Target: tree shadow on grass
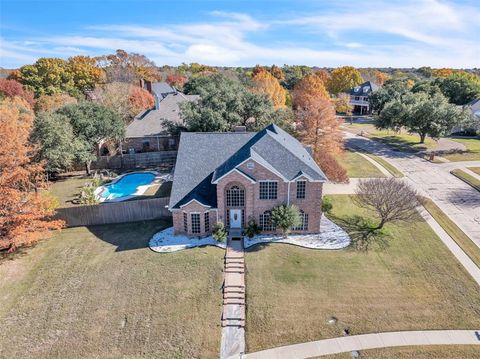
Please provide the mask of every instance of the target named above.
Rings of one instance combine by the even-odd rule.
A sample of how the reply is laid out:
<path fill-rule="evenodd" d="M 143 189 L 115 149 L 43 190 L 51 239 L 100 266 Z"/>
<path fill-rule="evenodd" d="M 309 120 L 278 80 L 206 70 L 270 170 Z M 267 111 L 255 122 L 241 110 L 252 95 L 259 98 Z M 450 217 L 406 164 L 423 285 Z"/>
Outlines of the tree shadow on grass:
<path fill-rule="evenodd" d="M 90 232 L 97 238 L 110 244 L 116 247 L 117 252 L 121 251 L 142 249 L 147 248 L 150 240 L 154 234 L 168 227 L 172 226 L 172 221 L 161 219 L 159 220 L 143 221 L 118 224 L 100 225 L 87 227 Z"/>
<path fill-rule="evenodd" d="M 329 215 L 329 218 L 347 232 L 351 239 L 350 247 L 357 250 L 367 251 L 373 247 L 383 250 L 387 248 L 388 244 L 387 240 L 389 235 L 385 228 L 381 229 L 375 229 L 376 225 L 371 219 L 356 215 L 344 217 L 338 217 L 333 215 Z"/>

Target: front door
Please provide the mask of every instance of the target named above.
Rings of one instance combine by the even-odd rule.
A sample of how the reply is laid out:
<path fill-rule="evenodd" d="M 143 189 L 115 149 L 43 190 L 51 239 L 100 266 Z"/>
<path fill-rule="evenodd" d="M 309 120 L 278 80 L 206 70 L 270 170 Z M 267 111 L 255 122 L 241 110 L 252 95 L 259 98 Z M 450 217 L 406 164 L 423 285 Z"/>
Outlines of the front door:
<path fill-rule="evenodd" d="M 241 209 L 230 209 L 230 228 L 241 228 L 242 218 L 241 213 Z"/>

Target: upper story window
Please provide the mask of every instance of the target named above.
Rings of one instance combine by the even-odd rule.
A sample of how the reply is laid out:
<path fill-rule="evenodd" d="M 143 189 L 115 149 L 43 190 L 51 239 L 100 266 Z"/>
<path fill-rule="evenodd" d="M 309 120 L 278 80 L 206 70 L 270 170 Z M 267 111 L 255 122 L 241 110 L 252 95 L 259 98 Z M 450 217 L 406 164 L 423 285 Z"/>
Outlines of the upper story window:
<path fill-rule="evenodd" d="M 268 200 L 277 199 L 277 182 L 275 181 L 261 181 L 260 184 L 260 194 L 259 198 L 264 200 Z"/>
<path fill-rule="evenodd" d="M 238 186 L 235 185 L 226 190 L 226 206 L 229 207 L 243 207 L 245 204 L 245 191 Z"/>
<path fill-rule="evenodd" d="M 297 181 L 296 194 L 296 198 L 299 199 L 305 199 L 306 191 L 306 181 Z"/>
<path fill-rule="evenodd" d="M 201 232 L 200 227 L 200 214 L 198 213 L 192 213 L 191 216 L 191 221 L 192 233 L 196 234 Z"/>
<path fill-rule="evenodd" d="M 355 96 L 354 99 L 355 101 L 359 101 L 360 99 L 360 97 L 359 96 Z"/>

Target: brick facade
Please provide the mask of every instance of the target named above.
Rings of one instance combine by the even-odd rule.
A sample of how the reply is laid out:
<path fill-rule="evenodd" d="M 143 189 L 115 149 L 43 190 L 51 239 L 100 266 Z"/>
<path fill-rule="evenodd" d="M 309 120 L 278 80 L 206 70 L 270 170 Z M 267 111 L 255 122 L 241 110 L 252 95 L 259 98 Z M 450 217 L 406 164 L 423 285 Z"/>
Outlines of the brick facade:
<path fill-rule="evenodd" d="M 310 182 L 305 176 L 291 182 L 287 181 L 253 160 L 249 160 L 238 167 L 243 172 L 250 176 L 246 176 L 236 171 L 232 171 L 218 181 L 217 186 L 217 209 L 211 209 L 202 205 L 197 202 L 193 202 L 173 212 L 173 218 L 175 233 L 203 236 L 209 234 L 217 221 L 223 222 L 227 227 L 229 226 L 226 202 L 226 190 L 233 186 L 237 186 L 245 191 L 245 202 L 243 207 L 231 207 L 244 210 L 244 225 L 252 218 L 259 224 L 261 214 L 283 204 L 294 204 L 308 216 L 308 228 L 304 231 L 291 231 L 301 233 L 319 233 L 320 225 L 323 182 Z M 260 199 L 260 182 L 266 180 L 277 182 L 277 198 L 270 200 Z M 200 213 L 201 227 L 201 234 L 192 234 L 191 213 Z M 296 198 L 297 190 L 297 181 L 306 181 L 305 198 L 301 199 Z M 210 231 L 205 231 L 203 213 L 210 212 Z M 184 229 L 184 220 L 183 213 L 187 213 L 187 233 Z M 255 178 L 253 182 L 249 177 Z"/>
<path fill-rule="evenodd" d="M 217 221 L 217 213 L 216 209 L 212 209 L 201 204 L 195 201 L 193 201 L 188 204 L 180 209 L 176 209 L 172 211 L 172 214 L 175 234 L 184 234 L 190 236 L 197 236 L 202 237 L 210 234 L 213 228 Z M 192 233 L 192 214 L 196 213 L 200 214 L 200 233 Z M 207 232 L 205 229 L 205 213 L 208 213 L 209 223 L 209 229 Z M 184 218 L 184 214 L 186 214 L 187 224 L 187 231 L 185 231 Z"/>

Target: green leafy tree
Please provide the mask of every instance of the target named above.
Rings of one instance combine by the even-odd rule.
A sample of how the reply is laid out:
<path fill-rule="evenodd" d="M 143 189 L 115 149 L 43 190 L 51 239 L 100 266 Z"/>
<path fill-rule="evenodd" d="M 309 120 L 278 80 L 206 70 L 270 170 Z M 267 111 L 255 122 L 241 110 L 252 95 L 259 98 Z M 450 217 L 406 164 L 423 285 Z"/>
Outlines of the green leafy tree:
<path fill-rule="evenodd" d="M 438 138 L 447 134 L 455 127 L 467 122 L 469 118 L 467 110 L 462 109 L 455 105 L 449 103 L 447 99 L 440 93 L 429 94 L 424 92 L 414 93 L 410 92 L 399 98 L 387 103 L 380 114 L 377 124 L 380 128 L 385 128 L 398 129 L 404 127 L 420 136 L 420 143 L 424 143 L 425 139 L 427 135 L 433 138 Z"/>
<path fill-rule="evenodd" d="M 68 105 L 57 110 L 57 113 L 68 118 L 73 130 L 74 135 L 77 140 L 79 145 L 76 154 L 77 159 L 85 163 L 87 173 L 89 174 L 91 161 L 95 159 L 98 147 L 103 141 L 118 141 L 123 139 L 125 134 L 124 123 L 120 115 L 105 106 L 89 102 L 83 102 L 83 103 Z"/>
<path fill-rule="evenodd" d="M 286 238 L 291 229 L 292 228 L 300 225 L 301 221 L 299 209 L 293 205 L 282 205 L 271 210 L 271 220 L 274 225 L 282 231 L 282 235 Z"/>
<path fill-rule="evenodd" d="M 215 74 L 207 76 L 201 76 L 190 79 L 184 86 L 184 91 L 188 94 L 199 94 L 201 99 L 197 102 L 189 102 L 182 104 L 181 109 L 182 118 L 184 119 L 186 128 L 190 131 L 208 132 L 211 131 L 230 131 L 234 125 L 244 125 L 251 129 L 256 129 L 259 124 L 263 124 L 270 121 L 274 112 L 272 103 L 266 95 L 256 94 L 249 91 L 239 82 L 235 80 L 227 78 L 221 74 Z"/>
<path fill-rule="evenodd" d="M 372 110 L 378 114 L 382 111 L 386 103 L 399 98 L 403 95 L 408 92 L 408 88 L 406 82 L 402 80 L 387 80 L 384 86 L 373 93 L 369 95 L 369 99 Z"/>
<path fill-rule="evenodd" d="M 439 86 L 443 94 L 448 98 L 450 102 L 459 105 L 464 105 L 480 96 L 480 77 L 476 75 L 462 72 L 455 73 L 443 79 L 439 79 Z"/>
<path fill-rule="evenodd" d="M 45 169 L 49 172 L 57 172 L 70 169 L 73 164 L 77 154 L 79 144 L 73 133 L 73 129 L 67 117 L 57 113 L 48 113 L 44 112 L 35 118 L 31 140 L 39 145 L 38 157 L 46 162 Z"/>
<path fill-rule="evenodd" d="M 287 90 L 292 90 L 297 83 L 299 81 L 307 75 L 313 72 L 310 67 L 301 65 L 294 65 L 290 66 L 285 64 L 283 67 L 284 79 L 281 83 Z"/>
<path fill-rule="evenodd" d="M 76 56 L 71 58 L 67 61 L 59 58 L 41 58 L 37 60 L 35 64 L 22 66 L 19 70 L 14 71 L 9 77 L 18 81 L 23 84 L 26 89 L 34 92 L 35 96 L 59 94 L 64 92 L 79 99 L 86 90 L 92 90 L 96 83 L 101 83 L 104 79 L 104 74 L 103 70 L 97 67 L 95 59 L 85 56 Z"/>

